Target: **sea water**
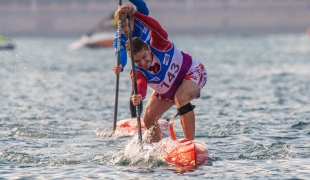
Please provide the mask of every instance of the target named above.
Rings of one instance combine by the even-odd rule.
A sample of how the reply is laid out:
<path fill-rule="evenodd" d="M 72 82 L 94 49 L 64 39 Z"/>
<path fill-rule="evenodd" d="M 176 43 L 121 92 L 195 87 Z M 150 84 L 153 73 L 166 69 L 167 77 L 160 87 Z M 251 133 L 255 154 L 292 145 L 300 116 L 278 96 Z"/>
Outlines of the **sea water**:
<path fill-rule="evenodd" d="M 201 97 L 193 101 L 196 117 L 196 140 L 205 142 L 212 158 L 203 165 L 189 170 L 167 164 L 151 154 L 144 154 L 143 160 L 134 146 L 130 146 L 133 137 L 124 136 L 110 137 L 103 134 L 112 130 L 115 105 L 114 101 L 116 77 L 111 70 L 116 62 L 113 48 L 99 49 L 84 48 L 71 52 L 66 49 L 76 38 L 13 38 L 17 48 L 13 50 L 0 50 L 0 179 L 178 179 L 309 179 L 310 173 L 310 38 L 303 34 L 279 34 L 281 35 L 250 36 L 171 36 L 171 40 L 184 51 L 202 62 L 208 71 L 208 82 L 201 92 Z M 129 118 L 129 100 L 131 85 L 129 74 L 131 65 L 129 60 L 120 77 L 120 81 L 117 114 L 119 120 Z M 181 138 L 183 134 L 179 119 L 174 124 L 176 135 Z M 175 106 L 161 117 L 170 120 L 176 112 Z M 147 100 L 152 91 L 148 90 Z"/>

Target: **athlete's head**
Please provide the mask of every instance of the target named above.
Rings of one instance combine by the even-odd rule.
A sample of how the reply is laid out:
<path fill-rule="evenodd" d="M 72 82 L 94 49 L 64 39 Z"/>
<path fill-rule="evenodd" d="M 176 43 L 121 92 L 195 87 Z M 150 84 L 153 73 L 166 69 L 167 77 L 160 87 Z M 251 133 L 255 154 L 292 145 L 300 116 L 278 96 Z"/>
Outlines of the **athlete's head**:
<path fill-rule="evenodd" d="M 152 53 L 149 45 L 147 45 L 144 41 L 139 38 L 136 37 L 132 39 L 133 47 L 134 61 L 135 65 L 144 69 L 149 69 L 151 65 L 152 61 Z M 126 43 L 126 48 L 128 56 L 131 58 L 131 55 L 130 42 L 128 39 Z"/>
<path fill-rule="evenodd" d="M 116 26 L 118 26 L 119 16 L 121 16 L 121 32 L 127 36 L 127 37 L 129 36 L 128 25 L 126 21 L 126 17 L 127 18 L 125 14 L 123 14 L 119 13 L 119 10 L 116 10 L 114 14 L 114 19 L 116 23 Z M 130 19 L 130 26 L 132 32 L 134 29 L 134 19 L 132 16 Z"/>

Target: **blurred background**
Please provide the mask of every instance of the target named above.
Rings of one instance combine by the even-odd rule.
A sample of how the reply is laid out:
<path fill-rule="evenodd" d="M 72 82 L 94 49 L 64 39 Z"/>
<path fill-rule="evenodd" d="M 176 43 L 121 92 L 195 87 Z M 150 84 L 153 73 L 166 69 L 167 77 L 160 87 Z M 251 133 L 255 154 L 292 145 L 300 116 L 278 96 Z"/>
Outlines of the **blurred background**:
<path fill-rule="evenodd" d="M 196 117 L 196 139 L 205 142 L 211 153 L 212 161 L 192 171 L 182 172 L 174 170 L 154 158 L 154 152 L 127 157 L 124 151 L 130 137 L 112 138 L 106 137 L 112 129 L 115 106 L 115 76 L 112 70 L 117 61 L 112 45 L 116 30 L 110 15 L 118 8 L 118 0 L 0 0 L 0 168 L 0 179 L 170 179 L 233 179 L 309 179 L 310 175 L 310 60 L 310 0 L 145 0 L 150 12 L 150 16 L 155 17 L 169 33 L 169 37 L 178 47 L 197 59 L 206 66 L 208 73 L 208 82 L 201 92 L 201 97 L 193 101 Z M 129 58 L 120 79 L 117 119 L 122 120 L 130 117 L 129 104 L 132 83 L 129 74 L 131 70 Z M 177 111 L 174 106 L 161 117 L 165 119 L 172 119 Z M 183 137 L 181 122 L 177 120 L 174 125 L 177 137 Z M 153 91 L 149 87 L 146 101 Z M 108 48 L 87 48 L 89 47 L 110 47 Z"/>
<path fill-rule="evenodd" d="M 145 0 L 150 10 L 150 16 L 156 18 L 169 33 L 182 34 L 246 35 L 259 34 L 290 33 L 307 33 L 307 30 L 310 26 L 310 1 L 306 0 L 212 0 Z M 54 37 L 71 36 L 79 36 L 89 31 L 97 26 L 104 19 L 110 16 L 117 7 L 118 0 L 0 0 L 0 34 L 13 37 L 28 36 L 50 36 Z M 129 1 L 123 0 L 123 4 Z"/>

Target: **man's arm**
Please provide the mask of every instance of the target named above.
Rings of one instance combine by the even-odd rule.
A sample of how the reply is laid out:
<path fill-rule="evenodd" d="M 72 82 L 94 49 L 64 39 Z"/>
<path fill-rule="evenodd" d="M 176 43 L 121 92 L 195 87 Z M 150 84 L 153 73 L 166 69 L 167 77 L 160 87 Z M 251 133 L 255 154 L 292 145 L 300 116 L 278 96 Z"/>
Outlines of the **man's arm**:
<path fill-rule="evenodd" d="M 150 31 L 151 39 L 150 44 L 156 48 L 164 51 L 171 48 L 172 47 L 172 43 L 168 40 L 168 34 L 157 21 L 153 18 L 149 16 L 146 16 L 136 11 L 135 11 L 134 15 L 136 19 L 150 29 Z"/>
<path fill-rule="evenodd" d="M 138 90 L 138 94 L 141 94 L 142 95 L 142 99 L 145 99 L 147 91 L 147 79 L 141 71 L 136 70 L 137 86 Z M 133 74 L 131 70 L 130 75 L 133 82 Z"/>
<path fill-rule="evenodd" d="M 123 42 L 121 42 L 120 51 L 120 63 L 122 66 L 122 72 L 127 63 L 127 55 L 126 48 Z M 117 42 L 118 40 L 117 36 L 114 40 L 115 55 L 116 57 L 118 52 L 117 49 Z"/>
<path fill-rule="evenodd" d="M 147 7 L 145 2 L 142 0 L 129 0 L 129 2 L 130 2 L 134 5 L 136 6 L 137 11 L 141 13 L 141 14 L 148 15 L 149 15 L 149 11 Z"/>

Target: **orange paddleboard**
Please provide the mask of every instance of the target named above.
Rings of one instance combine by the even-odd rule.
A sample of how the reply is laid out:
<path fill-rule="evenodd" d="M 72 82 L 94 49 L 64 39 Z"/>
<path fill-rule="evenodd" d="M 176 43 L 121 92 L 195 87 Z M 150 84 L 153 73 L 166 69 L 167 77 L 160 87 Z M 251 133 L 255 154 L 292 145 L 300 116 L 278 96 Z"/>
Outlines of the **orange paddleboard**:
<path fill-rule="evenodd" d="M 163 141 L 163 156 L 165 161 L 169 163 L 181 166 L 196 166 L 201 165 L 206 162 L 207 159 L 209 154 L 206 146 L 203 142 L 197 141 L 192 141 L 185 138 L 179 139 L 173 141 L 169 138 L 164 138 Z"/>
<path fill-rule="evenodd" d="M 168 134 L 170 129 L 171 137 L 167 137 L 161 140 L 163 160 L 168 163 L 180 166 L 197 166 L 201 165 L 207 161 L 209 154 L 207 147 L 204 142 L 194 140 L 194 141 L 185 138 L 177 139 L 174 133 L 173 126 L 173 122 L 169 127 L 169 123 L 165 120 L 161 119 L 159 121 L 160 127 L 163 133 L 164 134 Z M 138 132 L 138 127 L 136 118 L 120 120 L 117 123 L 116 132 L 120 133 L 123 135 L 133 135 Z M 144 133 L 144 129 L 145 125 L 142 117 L 141 120 L 141 125 L 142 133 Z"/>
<path fill-rule="evenodd" d="M 116 127 L 116 131 L 119 132 L 121 132 L 123 134 L 134 135 L 134 133 L 138 132 L 138 127 L 137 118 L 129 118 L 131 119 L 126 119 L 117 121 Z M 159 119 L 158 122 L 161 129 L 164 134 L 168 134 L 169 130 L 169 125 L 168 121 L 163 119 Z M 141 128 L 143 134 L 145 126 L 143 118 L 140 118 L 141 122 Z"/>

